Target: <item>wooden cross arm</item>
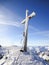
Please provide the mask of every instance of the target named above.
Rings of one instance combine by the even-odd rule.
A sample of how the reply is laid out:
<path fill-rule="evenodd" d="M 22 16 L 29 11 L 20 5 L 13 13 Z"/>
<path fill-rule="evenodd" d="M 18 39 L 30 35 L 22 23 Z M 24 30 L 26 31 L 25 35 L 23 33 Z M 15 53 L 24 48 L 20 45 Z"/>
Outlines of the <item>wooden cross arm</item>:
<path fill-rule="evenodd" d="M 35 12 L 33 12 L 27 17 L 30 19 L 36 15 Z M 26 20 L 25 18 L 21 23 L 24 24 Z"/>

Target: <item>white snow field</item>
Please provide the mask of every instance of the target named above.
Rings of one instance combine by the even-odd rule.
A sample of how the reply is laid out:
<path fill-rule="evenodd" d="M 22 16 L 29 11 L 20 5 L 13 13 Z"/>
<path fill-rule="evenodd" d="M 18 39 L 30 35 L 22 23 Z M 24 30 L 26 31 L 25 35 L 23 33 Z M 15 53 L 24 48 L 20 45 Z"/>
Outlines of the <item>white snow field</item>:
<path fill-rule="evenodd" d="M 3 58 L 0 59 L 0 65 L 49 65 L 49 62 L 48 62 L 42 58 L 38 56 L 40 55 L 39 54 L 43 53 L 42 52 L 42 51 L 46 52 L 44 51 L 45 50 L 40 51 L 41 48 L 37 47 L 28 48 L 28 51 L 26 52 L 20 52 L 21 47 L 13 46 L 9 46 L 11 47 L 0 47 L 0 56 L 2 53 L 3 57 Z M 44 49 L 44 48 L 43 47 L 43 49 Z"/>

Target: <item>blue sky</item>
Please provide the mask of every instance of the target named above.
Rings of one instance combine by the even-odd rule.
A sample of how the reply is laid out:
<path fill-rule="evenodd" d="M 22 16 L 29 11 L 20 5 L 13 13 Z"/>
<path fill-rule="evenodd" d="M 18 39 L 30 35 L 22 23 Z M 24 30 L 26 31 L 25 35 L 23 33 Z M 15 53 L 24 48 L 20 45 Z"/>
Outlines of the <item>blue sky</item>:
<path fill-rule="evenodd" d="M 0 0 L 0 44 L 3 45 L 7 45 L 5 46 L 12 45 L 19 45 L 23 46 L 22 40 L 23 38 L 24 25 L 21 24 L 21 21 L 25 18 L 26 14 L 24 13 L 26 13 L 26 9 L 30 10 L 29 11 L 29 15 L 30 14 L 34 11 L 36 14 L 36 16 L 30 20 L 29 21 L 28 36 L 28 45 L 34 46 L 43 45 L 49 45 L 49 0 Z"/>

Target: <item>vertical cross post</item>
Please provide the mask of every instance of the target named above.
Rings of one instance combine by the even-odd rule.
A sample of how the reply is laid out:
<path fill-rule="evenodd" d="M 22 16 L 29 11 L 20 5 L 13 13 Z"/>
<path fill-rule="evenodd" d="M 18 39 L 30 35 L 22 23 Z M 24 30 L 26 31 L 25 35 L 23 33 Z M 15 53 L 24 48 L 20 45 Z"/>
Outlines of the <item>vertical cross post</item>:
<path fill-rule="evenodd" d="M 28 30 L 28 19 L 29 21 L 28 14 L 28 10 L 26 10 L 26 18 L 25 27 L 25 31 L 24 36 L 25 34 L 24 39 L 24 50 L 26 53 L 27 49 L 27 42 Z"/>

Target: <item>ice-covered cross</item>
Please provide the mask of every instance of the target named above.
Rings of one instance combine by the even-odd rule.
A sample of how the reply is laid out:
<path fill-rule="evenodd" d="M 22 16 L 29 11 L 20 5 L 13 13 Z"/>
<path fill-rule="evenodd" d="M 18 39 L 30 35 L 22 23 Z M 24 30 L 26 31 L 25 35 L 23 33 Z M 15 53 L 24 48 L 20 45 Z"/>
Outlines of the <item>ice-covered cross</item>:
<path fill-rule="evenodd" d="M 24 46 L 24 50 L 22 50 L 26 52 L 27 50 L 27 41 L 28 29 L 28 21 L 37 14 L 34 13 L 36 12 L 32 12 L 28 17 L 28 10 L 26 10 L 26 17 L 21 23 L 25 25 L 24 37 L 24 42 L 23 40 Z"/>

